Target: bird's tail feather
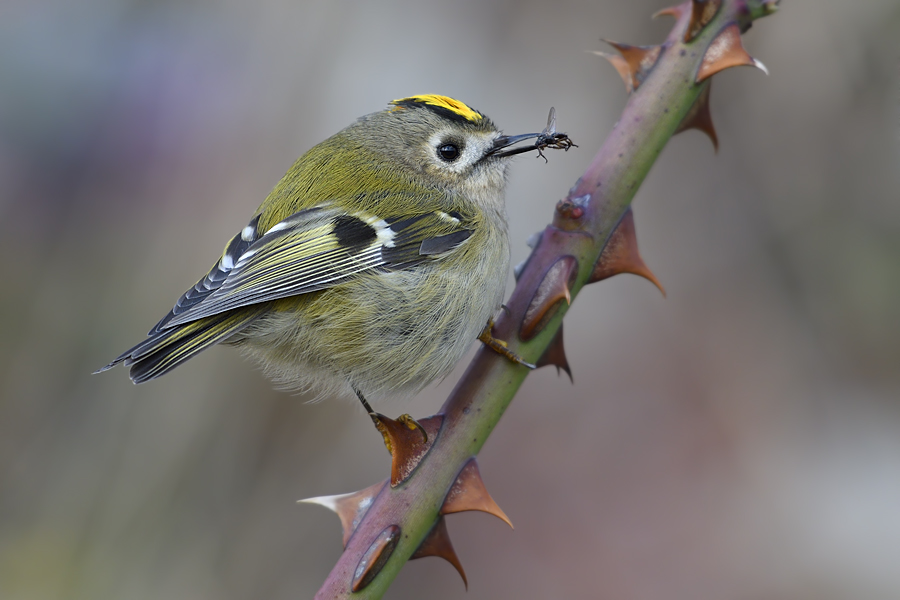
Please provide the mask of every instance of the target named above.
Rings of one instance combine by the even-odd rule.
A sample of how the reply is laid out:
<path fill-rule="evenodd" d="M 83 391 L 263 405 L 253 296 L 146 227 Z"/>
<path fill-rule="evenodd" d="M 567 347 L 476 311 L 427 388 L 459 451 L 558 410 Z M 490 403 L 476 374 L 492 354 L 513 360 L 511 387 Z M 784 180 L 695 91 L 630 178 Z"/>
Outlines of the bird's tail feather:
<path fill-rule="evenodd" d="M 104 367 L 94 373 L 103 372 L 121 363 L 130 367 L 130 378 L 136 384 L 160 377 L 207 348 L 223 341 L 248 325 L 264 312 L 264 305 L 242 308 L 156 332 L 139 344 L 128 350 Z"/>

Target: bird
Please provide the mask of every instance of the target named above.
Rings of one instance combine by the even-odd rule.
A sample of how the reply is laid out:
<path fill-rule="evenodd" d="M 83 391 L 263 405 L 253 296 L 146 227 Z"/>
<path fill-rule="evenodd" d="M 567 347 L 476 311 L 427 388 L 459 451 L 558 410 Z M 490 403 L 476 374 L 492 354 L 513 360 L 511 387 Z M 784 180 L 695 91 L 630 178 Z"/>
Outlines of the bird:
<path fill-rule="evenodd" d="M 263 371 L 281 388 L 318 394 L 356 396 L 370 415 L 376 415 L 369 402 L 414 395 L 430 383 L 447 375 L 477 338 L 517 362 L 529 366 L 490 334 L 491 325 L 504 297 L 510 257 L 505 193 L 510 157 L 532 150 L 572 145 L 566 136 L 553 131 L 507 136 L 484 114 L 451 97 L 424 93 L 391 101 L 386 108 L 363 117 L 301 155 L 227 246 L 209 272 L 183 294 L 143 340 L 95 372 L 100 373 L 123 363 L 136 385 L 160 377 L 214 344 L 232 345 L 262 365 Z"/>

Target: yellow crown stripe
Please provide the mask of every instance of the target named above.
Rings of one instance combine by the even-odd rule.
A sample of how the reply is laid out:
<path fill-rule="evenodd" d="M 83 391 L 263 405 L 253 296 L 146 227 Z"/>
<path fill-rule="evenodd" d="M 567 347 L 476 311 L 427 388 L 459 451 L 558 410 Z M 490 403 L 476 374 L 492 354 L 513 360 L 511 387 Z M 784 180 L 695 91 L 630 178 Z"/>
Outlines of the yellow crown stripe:
<path fill-rule="evenodd" d="M 483 115 L 469 107 L 464 103 L 449 97 L 439 95 L 428 94 L 424 95 L 417 95 L 391 101 L 391 104 L 396 105 L 413 102 L 420 103 L 448 110 L 471 122 L 477 122 L 483 119 Z"/>

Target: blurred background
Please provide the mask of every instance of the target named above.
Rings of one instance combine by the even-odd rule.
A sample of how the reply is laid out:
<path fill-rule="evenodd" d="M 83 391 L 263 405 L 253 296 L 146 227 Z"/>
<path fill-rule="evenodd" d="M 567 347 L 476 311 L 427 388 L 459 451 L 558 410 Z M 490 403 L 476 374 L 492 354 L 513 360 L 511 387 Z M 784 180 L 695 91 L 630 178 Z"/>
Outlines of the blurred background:
<path fill-rule="evenodd" d="M 295 504 L 299 498 L 354 491 L 387 477 L 389 462 L 380 439 L 355 401 L 317 402 L 272 390 L 256 368 L 229 348 L 213 348 L 161 380 L 136 388 L 123 368 L 93 377 L 90 373 L 136 342 L 207 269 L 298 155 L 359 117 L 407 94 L 442 93 L 462 99 L 513 133 L 543 127 L 550 106 L 580 147 L 568 153 L 516 160 L 508 193 L 514 264 L 527 256 L 526 238 L 544 225 L 614 123 L 627 97 L 616 72 L 589 50 L 606 50 L 600 37 L 641 45 L 662 41 L 672 21 L 649 19 L 664 0 L 435 2 L 285 1 L 5 0 L 0 7 L 0 395 L 0 597 L 6 600 L 312 598 L 341 552 L 339 519 L 320 507 Z M 715 77 L 711 108 L 722 147 L 717 155 L 704 135 L 692 131 L 672 139 L 634 201 L 643 258 L 667 287 L 667 300 L 646 281 L 625 275 L 586 289 L 567 316 L 567 344 L 575 385 L 548 368 L 530 376 L 479 457 L 483 476 L 516 530 L 484 514 L 453 515 L 447 522 L 470 582 L 468 595 L 450 565 L 433 558 L 407 564 L 388 598 L 561 598 L 781 600 L 900 598 L 900 5 L 895 1 L 792 0 L 747 33 L 745 44 L 772 72 L 735 68 Z M 437 411 L 464 366 L 411 402 L 382 409 L 424 416 Z"/>

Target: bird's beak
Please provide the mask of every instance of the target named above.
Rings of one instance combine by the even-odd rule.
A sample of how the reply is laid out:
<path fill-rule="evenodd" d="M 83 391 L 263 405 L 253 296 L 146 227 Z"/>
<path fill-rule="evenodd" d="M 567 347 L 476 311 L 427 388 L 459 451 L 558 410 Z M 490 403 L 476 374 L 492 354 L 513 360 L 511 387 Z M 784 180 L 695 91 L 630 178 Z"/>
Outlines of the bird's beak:
<path fill-rule="evenodd" d="M 522 141 L 541 137 L 542 133 L 531 133 L 512 136 L 502 135 L 495 139 L 492 149 L 486 154 L 489 156 L 501 158 L 515 155 L 537 149 L 538 147 L 537 143 L 522 146 L 515 148 L 509 148 Z"/>

